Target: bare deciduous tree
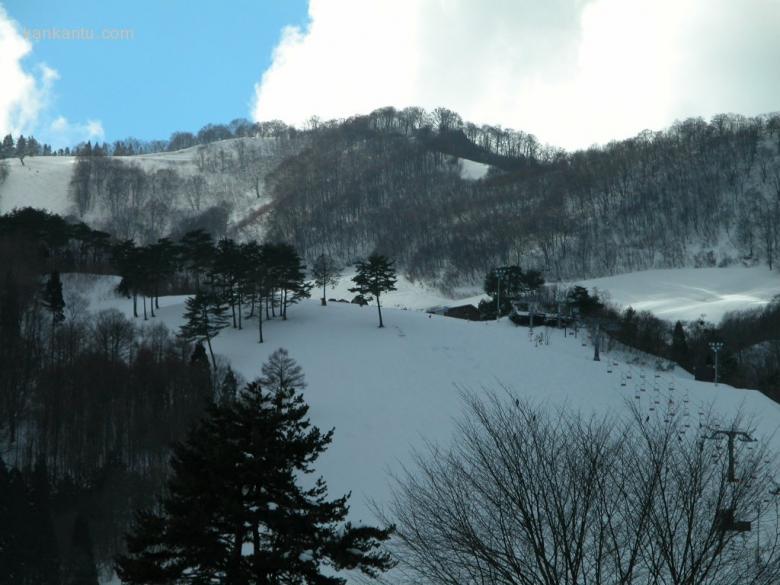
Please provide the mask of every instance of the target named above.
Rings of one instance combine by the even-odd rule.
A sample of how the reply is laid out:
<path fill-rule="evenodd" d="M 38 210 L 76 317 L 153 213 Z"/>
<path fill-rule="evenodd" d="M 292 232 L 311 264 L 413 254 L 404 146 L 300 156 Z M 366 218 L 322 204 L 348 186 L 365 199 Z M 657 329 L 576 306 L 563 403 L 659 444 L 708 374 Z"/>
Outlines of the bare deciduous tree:
<path fill-rule="evenodd" d="M 413 580 L 442 585 L 486 584 L 527 585 L 623 585 L 634 584 L 709 585 L 777 583 L 780 573 L 778 501 L 770 492 L 776 467 L 765 443 L 736 443 L 734 478 L 731 482 L 725 439 L 712 431 L 719 421 L 706 415 L 695 425 L 675 405 L 647 416 L 632 407 L 628 417 L 585 417 L 562 411 L 554 416 L 543 409 L 493 393 L 481 398 L 465 393 L 467 411 L 457 428 L 457 438 L 449 450 L 433 446 L 415 456 L 415 466 L 396 477 L 395 495 L 388 509 L 379 513 L 397 525 L 396 555 Z M 752 521 L 752 532 L 739 532 L 731 520 Z M 747 423 L 738 416 L 720 429 L 742 428 Z"/>

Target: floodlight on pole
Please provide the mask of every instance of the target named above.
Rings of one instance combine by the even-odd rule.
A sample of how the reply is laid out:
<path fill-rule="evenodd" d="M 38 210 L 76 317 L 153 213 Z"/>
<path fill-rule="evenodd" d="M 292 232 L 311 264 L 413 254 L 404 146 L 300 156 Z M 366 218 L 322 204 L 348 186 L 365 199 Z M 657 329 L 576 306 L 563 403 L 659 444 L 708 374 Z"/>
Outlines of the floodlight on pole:
<path fill-rule="evenodd" d="M 715 356 L 715 363 L 714 382 L 717 387 L 719 377 L 719 354 L 722 350 L 724 346 L 724 343 L 719 341 L 715 341 L 713 342 L 709 342 L 709 347 L 713 352 Z"/>
<path fill-rule="evenodd" d="M 496 321 L 500 320 L 500 293 L 501 281 L 508 270 L 504 267 L 495 269 L 497 281 L 497 312 Z"/>

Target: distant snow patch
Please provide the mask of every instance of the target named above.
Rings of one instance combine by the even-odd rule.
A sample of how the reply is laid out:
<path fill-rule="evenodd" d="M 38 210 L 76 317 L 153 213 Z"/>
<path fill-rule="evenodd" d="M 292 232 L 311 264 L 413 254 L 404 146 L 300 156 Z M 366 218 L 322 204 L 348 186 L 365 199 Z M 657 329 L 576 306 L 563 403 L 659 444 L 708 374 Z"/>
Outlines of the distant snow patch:
<path fill-rule="evenodd" d="M 780 275 L 764 266 L 748 268 L 741 267 L 661 269 L 630 273 L 578 282 L 581 286 L 609 293 L 610 300 L 623 307 L 630 306 L 637 310 L 647 310 L 661 318 L 669 320 L 695 320 L 701 318 L 714 323 L 718 323 L 727 312 L 764 307 L 780 292 Z"/>
<path fill-rule="evenodd" d="M 475 180 L 483 178 L 487 173 L 490 167 L 489 165 L 470 160 L 459 158 L 460 168 L 460 175 L 462 179 Z"/>

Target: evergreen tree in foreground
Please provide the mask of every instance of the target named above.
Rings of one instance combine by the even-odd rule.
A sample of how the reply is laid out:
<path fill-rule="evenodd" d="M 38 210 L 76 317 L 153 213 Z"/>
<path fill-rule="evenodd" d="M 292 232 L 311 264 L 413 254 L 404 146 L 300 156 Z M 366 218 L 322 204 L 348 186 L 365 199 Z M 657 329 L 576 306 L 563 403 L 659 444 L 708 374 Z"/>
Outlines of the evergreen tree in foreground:
<path fill-rule="evenodd" d="M 379 317 L 379 328 L 384 327 L 382 318 L 380 297 L 382 293 L 396 290 L 396 273 L 393 262 L 385 256 L 373 253 L 366 261 L 356 263 L 357 274 L 352 279 L 356 286 L 349 289 L 350 292 L 358 293 L 368 301 L 376 299 Z"/>
<path fill-rule="evenodd" d="M 299 476 L 313 472 L 312 465 L 332 441 L 332 430 L 324 434 L 307 419 L 308 407 L 294 385 L 275 375 L 276 388 L 264 388 L 259 381 L 248 384 L 234 401 L 212 406 L 207 417 L 191 430 L 185 443 L 175 446 L 172 462 L 172 474 L 160 513 L 140 512 L 127 539 L 128 554 L 117 559 L 117 573 L 125 583 L 143 585 L 181 582 L 280 585 L 342 585 L 346 580 L 333 575 L 335 570 L 358 569 L 371 577 L 391 567 L 390 556 L 379 547 L 389 537 L 391 530 L 343 523 L 348 511 L 347 496 L 329 501 L 325 482 L 320 477 L 308 490 L 297 484 Z M 293 361 L 286 356 L 277 356 L 277 362 Z"/>

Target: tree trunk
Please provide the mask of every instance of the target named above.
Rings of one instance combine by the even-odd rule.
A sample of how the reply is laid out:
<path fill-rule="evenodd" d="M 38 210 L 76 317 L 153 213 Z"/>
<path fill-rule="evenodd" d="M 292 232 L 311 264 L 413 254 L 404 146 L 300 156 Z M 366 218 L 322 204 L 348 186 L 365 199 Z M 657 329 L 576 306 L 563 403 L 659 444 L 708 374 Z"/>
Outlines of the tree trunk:
<path fill-rule="evenodd" d="M 259 339 L 259 343 L 263 343 L 263 319 L 262 310 L 258 310 L 258 325 Z"/>
<path fill-rule="evenodd" d="M 327 305 L 326 298 L 326 285 L 324 282 L 323 287 L 323 294 L 321 300 L 321 304 L 322 306 L 326 306 Z"/>
<path fill-rule="evenodd" d="M 211 358 L 214 373 L 216 373 L 216 369 L 217 369 L 215 357 L 212 346 L 210 336 L 206 336 L 207 345 L 208 347 Z"/>
<path fill-rule="evenodd" d="M 379 328 L 383 328 L 384 327 L 383 323 L 380 300 L 379 296 L 378 294 L 376 298 L 377 302 L 378 311 L 379 319 Z"/>

